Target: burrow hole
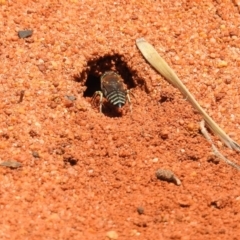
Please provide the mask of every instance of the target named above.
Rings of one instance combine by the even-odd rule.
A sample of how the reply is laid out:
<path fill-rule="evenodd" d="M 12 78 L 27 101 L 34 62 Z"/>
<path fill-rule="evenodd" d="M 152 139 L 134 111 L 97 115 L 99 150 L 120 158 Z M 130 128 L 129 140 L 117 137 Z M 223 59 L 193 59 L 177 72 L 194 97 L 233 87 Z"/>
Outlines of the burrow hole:
<path fill-rule="evenodd" d="M 83 93 L 83 97 L 92 97 L 96 91 L 100 91 L 101 89 L 100 82 L 100 78 L 103 73 L 107 71 L 114 71 L 119 74 L 122 78 L 127 89 L 131 89 L 137 86 L 141 86 L 140 87 L 145 89 L 145 81 L 137 76 L 136 71 L 135 71 L 128 67 L 128 65 L 123 56 L 119 54 L 115 54 L 113 55 L 105 55 L 93 60 L 89 60 L 85 69 L 81 72 L 80 72 L 78 76 L 75 76 L 75 80 L 82 83 L 82 84 L 87 89 Z"/>

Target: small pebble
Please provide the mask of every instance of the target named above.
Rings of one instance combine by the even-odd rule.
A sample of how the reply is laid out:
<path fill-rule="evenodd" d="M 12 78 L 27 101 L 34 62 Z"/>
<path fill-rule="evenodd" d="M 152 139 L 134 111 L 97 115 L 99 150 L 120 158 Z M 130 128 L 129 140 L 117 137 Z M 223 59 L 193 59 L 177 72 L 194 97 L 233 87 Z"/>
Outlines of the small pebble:
<path fill-rule="evenodd" d="M 192 204 L 192 200 L 188 197 L 185 197 L 178 199 L 178 203 L 180 207 L 185 207 L 183 208 L 190 207 Z"/>
<path fill-rule="evenodd" d="M 33 151 L 32 154 L 33 157 L 36 158 L 40 158 L 39 153 L 35 151 Z"/>
<path fill-rule="evenodd" d="M 110 230 L 112 231 L 108 231 L 106 234 L 106 236 L 110 239 L 114 239 L 112 240 L 118 239 L 118 233 L 116 231 Z"/>
<path fill-rule="evenodd" d="M 140 206 L 138 208 L 137 206 L 137 211 L 140 215 L 144 214 L 144 208 Z"/>
<path fill-rule="evenodd" d="M 196 130 L 197 128 L 198 130 L 198 127 L 195 123 L 191 122 L 189 123 L 188 123 L 187 127 L 188 131 L 192 132 Z"/>
<path fill-rule="evenodd" d="M 72 101 L 67 98 L 65 98 L 64 101 L 64 106 L 67 108 L 73 107 L 74 105 L 73 101 Z"/>
<path fill-rule="evenodd" d="M 51 61 L 51 65 L 48 67 L 52 70 L 57 70 L 59 67 L 59 65 L 57 61 Z"/>
<path fill-rule="evenodd" d="M 72 101 L 76 100 L 76 97 L 74 96 L 69 96 L 67 95 L 65 96 L 68 100 Z"/>
<path fill-rule="evenodd" d="M 220 68 L 227 67 L 228 63 L 225 61 L 222 60 L 217 63 L 217 67 Z"/>
<path fill-rule="evenodd" d="M 168 137 L 168 131 L 166 130 L 162 130 L 160 133 L 160 137 L 164 140 L 166 140 Z"/>
<path fill-rule="evenodd" d="M 22 31 L 18 31 L 18 34 L 19 38 L 26 38 L 32 36 L 33 32 L 33 30 L 20 30 Z"/>
<path fill-rule="evenodd" d="M 225 83 L 228 84 L 230 84 L 232 80 L 232 79 L 231 75 L 230 77 L 226 77 L 225 79 Z"/>
<path fill-rule="evenodd" d="M 40 64 L 37 66 L 39 70 L 43 73 L 45 73 L 47 69 L 46 65 L 44 64 Z"/>
<path fill-rule="evenodd" d="M 200 129 L 199 124 L 198 123 L 190 122 L 186 125 L 186 130 L 191 134 L 198 134 Z"/>
<path fill-rule="evenodd" d="M 130 236 L 140 236 L 141 233 L 139 232 L 135 229 L 134 229 L 130 231 Z"/>

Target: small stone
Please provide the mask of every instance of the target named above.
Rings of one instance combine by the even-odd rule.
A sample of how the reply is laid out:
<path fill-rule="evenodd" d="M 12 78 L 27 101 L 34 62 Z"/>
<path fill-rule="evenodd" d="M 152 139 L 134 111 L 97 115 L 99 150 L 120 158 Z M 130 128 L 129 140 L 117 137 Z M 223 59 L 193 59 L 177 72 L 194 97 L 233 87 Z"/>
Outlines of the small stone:
<path fill-rule="evenodd" d="M 136 229 L 134 229 L 130 231 L 130 236 L 139 236 L 140 235 L 140 231 L 139 233 Z"/>
<path fill-rule="evenodd" d="M 89 175 L 92 175 L 94 171 L 93 169 L 89 169 L 88 171 Z"/>
<path fill-rule="evenodd" d="M 33 138 L 38 136 L 39 135 L 35 130 L 31 129 L 29 132 L 29 135 Z"/>
<path fill-rule="evenodd" d="M 57 148 L 54 150 L 55 154 L 59 155 L 63 155 L 65 152 L 64 148 Z"/>
<path fill-rule="evenodd" d="M 66 95 L 65 97 L 69 100 L 72 101 L 76 100 L 76 97 L 75 96 L 71 96 L 70 94 L 70 96 Z"/>
<path fill-rule="evenodd" d="M 199 130 L 199 125 L 193 122 L 190 122 L 189 124 L 188 122 L 187 129 L 189 132 L 198 132 Z"/>
<path fill-rule="evenodd" d="M 225 29 L 226 27 L 226 25 L 222 24 L 221 26 L 220 24 L 220 29 Z"/>
<path fill-rule="evenodd" d="M 168 131 L 164 130 L 163 129 L 160 133 L 160 137 L 164 140 L 166 140 L 168 137 Z"/>
<path fill-rule="evenodd" d="M 110 230 L 112 231 L 108 231 L 106 234 L 106 236 L 110 239 L 114 239 L 112 240 L 118 239 L 118 233 L 116 231 Z"/>
<path fill-rule="evenodd" d="M 35 151 L 33 151 L 32 154 L 33 157 L 36 158 L 40 158 L 39 153 Z"/>
<path fill-rule="evenodd" d="M 197 172 L 194 171 L 190 173 L 191 178 L 192 177 L 196 177 L 197 176 Z"/>
<path fill-rule="evenodd" d="M 180 118 L 179 123 L 181 126 L 185 124 L 183 123 L 185 123 L 183 119 L 181 119 Z"/>
<path fill-rule="evenodd" d="M 159 159 L 157 158 L 153 158 L 152 162 L 154 163 L 158 162 Z"/>
<path fill-rule="evenodd" d="M 64 101 L 64 106 L 67 108 L 73 107 L 74 104 L 73 101 L 72 101 L 67 98 L 65 98 Z"/>
<path fill-rule="evenodd" d="M 224 98 L 226 94 L 225 92 L 219 92 L 215 94 L 215 98 L 216 102 L 217 102 Z"/>
<path fill-rule="evenodd" d="M 46 65 L 45 64 L 41 64 L 37 66 L 39 70 L 43 73 L 45 73 L 47 69 Z"/>
<path fill-rule="evenodd" d="M 55 61 L 51 61 L 51 65 L 48 67 L 53 70 L 57 70 L 59 68 L 59 64 Z"/>
<path fill-rule="evenodd" d="M 58 87 L 59 86 L 59 82 L 55 81 L 54 80 L 53 85 L 54 87 Z"/>
<path fill-rule="evenodd" d="M 212 155 L 208 157 L 207 160 L 207 161 L 217 165 L 218 164 L 220 163 L 220 159 L 216 156 L 214 155 Z"/>
<path fill-rule="evenodd" d="M 138 208 L 137 206 L 137 211 L 140 215 L 144 214 L 144 208 L 140 206 Z"/>
<path fill-rule="evenodd" d="M 227 67 L 228 63 L 226 61 L 222 60 L 220 60 L 219 62 L 218 60 L 217 67 L 220 68 Z"/>
<path fill-rule="evenodd" d="M 190 207 L 191 205 L 189 202 L 181 199 L 181 200 L 178 201 L 178 203 L 180 207 Z"/>
<path fill-rule="evenodd" d="M 230 76 L 225 78 L 225 82 L 226 84 L 230 84 L 232 80 L 232 77 Z"/>
<path fill-rule="evenodd" d="M 181 153 L 185 153 L 186 152 L 185 149 L 180 149 L 180 150 Z"/>
<path fill-rule="evenodd" d="M 66 164 L 70 164 L 72 166 L 76 165 L 78 161 L 79 160 L 71 156 L 66 156 L 68 157 L 64 157 L 64 163 Z"/>
<path fill-rule="evenodd" d="M 22 31 L 18 31 L 18 34 L 19 38 L 24 38 L 31 37 L 33 33 L 33 30 L 20 30 Z"/>
<path fill-rule="evenodd" d="M 191 196 L 181 195 L 183 196 L 181 196 L 177 199 L 178 205 L 179 203 L 179 206 L 184 208 L 189 207 L 193 204 L 193 200 L 192 200 Z"/>

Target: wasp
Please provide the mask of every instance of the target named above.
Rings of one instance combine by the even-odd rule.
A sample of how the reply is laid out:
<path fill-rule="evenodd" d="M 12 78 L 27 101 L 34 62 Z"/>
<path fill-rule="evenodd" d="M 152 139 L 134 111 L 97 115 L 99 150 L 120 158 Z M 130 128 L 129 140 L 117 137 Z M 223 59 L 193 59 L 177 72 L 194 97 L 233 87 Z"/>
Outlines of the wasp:
<path fill-rule="evenodd" d="M 112 71 L 107 71 L 102 75 L 100 79 L 101 87 L 101 91 L 96 91 L 93 96 L 92 101 L 95 101 L 97 96 L 99 95 L 100 96 L 100 100 L 99 109 L 102 114 L 103 97 L 107 99 L 112 105 L 117 107 L 118 108 L 122 108 L 125 104 L 127 100 L 130 106 L 130 110 L 132 113 L 132 108 L 129 94 L 129 90 L 126 90 L 124 87 L 122 78 L 116 72 Z"/>

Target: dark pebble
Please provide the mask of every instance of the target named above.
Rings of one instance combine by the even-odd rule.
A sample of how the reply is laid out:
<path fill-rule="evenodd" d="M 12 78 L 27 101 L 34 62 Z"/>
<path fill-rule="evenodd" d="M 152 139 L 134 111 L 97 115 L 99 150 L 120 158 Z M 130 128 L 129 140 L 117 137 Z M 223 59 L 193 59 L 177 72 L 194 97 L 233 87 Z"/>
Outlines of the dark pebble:
<path fill-rule="evenodd" d="M 33 33 L 33 30 L 20 30 L 22 31 L 18 31 L 18 34 L 19 38 L 24 38 L 31 37 Z"/>
<path fill-rule="evenodd" d="M 33 157 L 36 158 L 40 158 L 39 153 L 35 151 L 33 151 L 32 154 Z"/>
<path fill-rule="evenodd" d="M 140 215 L 143 214 L 144 214 L 144 208 L 140 206 L 141 207 L 137 207 L 137 211 Z"/>

